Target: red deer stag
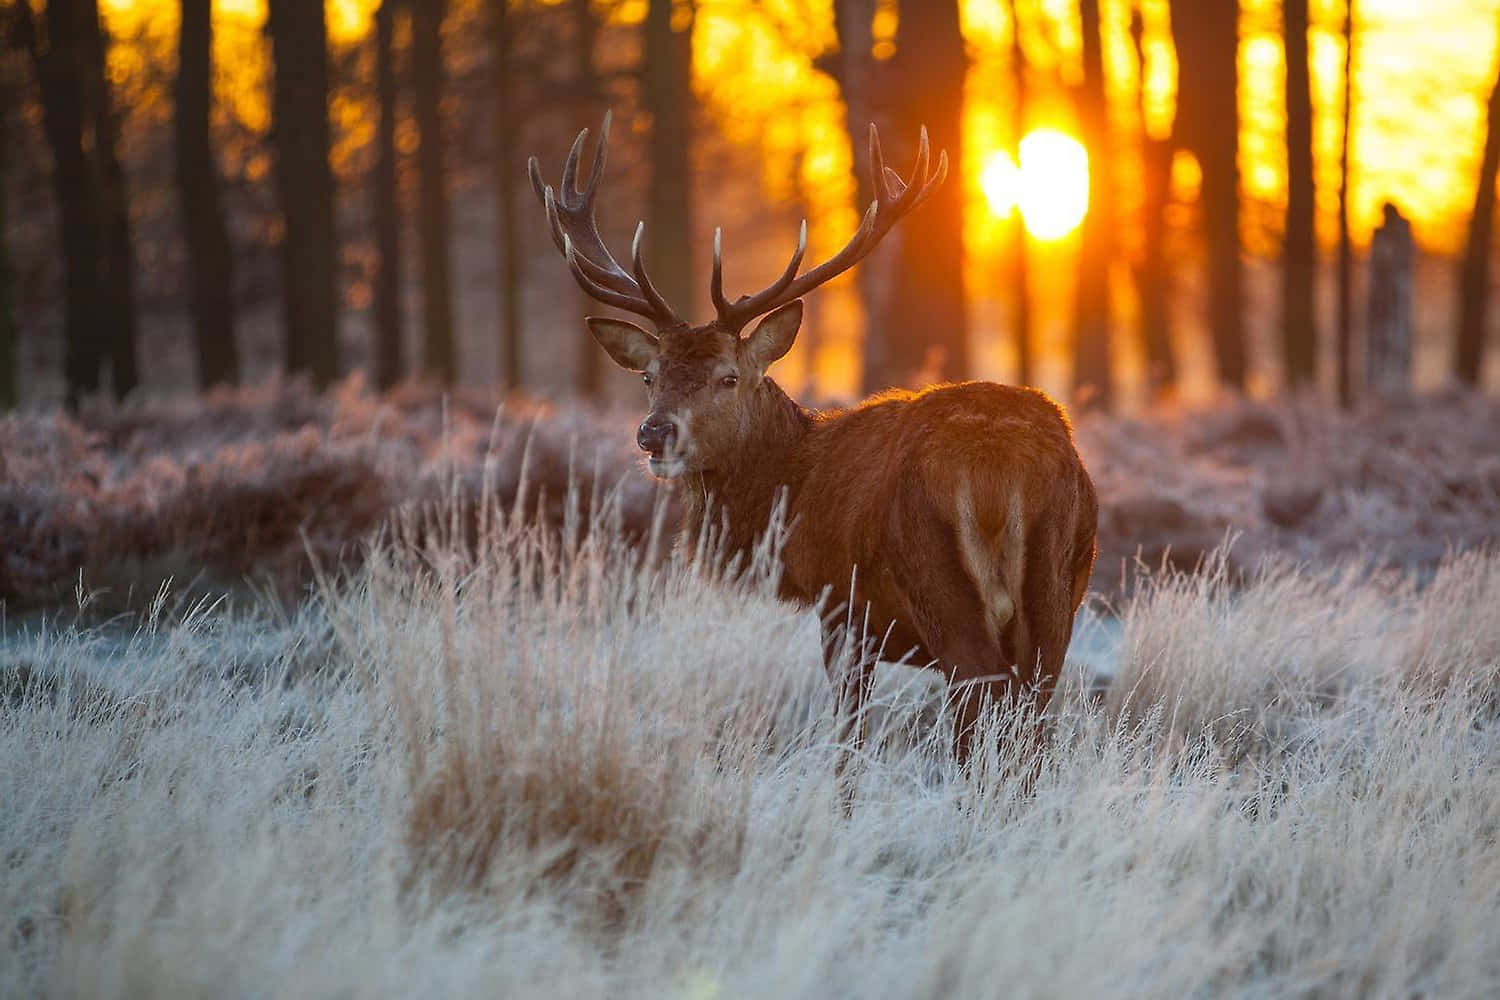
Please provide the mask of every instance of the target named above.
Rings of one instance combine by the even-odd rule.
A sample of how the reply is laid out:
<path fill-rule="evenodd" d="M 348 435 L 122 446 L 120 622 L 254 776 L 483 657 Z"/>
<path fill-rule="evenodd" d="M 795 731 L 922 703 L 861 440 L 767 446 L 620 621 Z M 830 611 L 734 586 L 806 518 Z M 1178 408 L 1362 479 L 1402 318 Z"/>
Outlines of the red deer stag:
<path fill-rule="evenodd" d="M 940 667 L 958 697 L 954 750 L 964 758 L 981 703 L 1034 694 L 1045 705 L 1058 678 L 1095 556 L 1096 495 L 1073 444 L 1070 425 L 1058 406 L 1040 391 L 977 381 L 881 394 L 849 409 L 817 413 L 798 405 L 765 372 L 792 347 L 803 315 L 801 297 L 862 260 L 901 217 L 921 204 L 947 176 L 946 152 L 931 174 L 925 127 L 909 181 L 886 168 L 873 124 L 869 144 L 876 196 L 847 246 L 823 263 L 799 275 L 807 240 L 806 222 L 785 271 L 765 289 L 730 302 L 723 293 L 721 234 L 715 233 L 710 292 L 717 316 L 708 324 L 693 327 L 667 303 L 648 277 L 640 248 L 644 222 L 636 228 L 629 272 L 609 252 L 596 229 L 595 202 L 604 166 L 610 119 L 606 116 L 586 185 L 578 185 L 579 161 L 589 130 L 581 131 L 565 163 L 558 190 L 543 183 L 535 157 L 528 162 L 530 179 L 573 276 L 590 297 L 651 320 L 655 333 L 615 318 L 588 318 L 587 327 L 617 365 L 643 375 L 650 409 L 636 436 L 652 474 L 687 484 L 685 532 L 696 533 L 711 519 L 724 525 L 731 551 L 748 549 L 766 528 L 776 503 L 783 502 L 790 531 L 783 548 L 782 596 L 811 605 L 828 593 L 851 595 L 851 621 L 863 622 L 893 650 Z M 868 669 L 846 680 L 840 703 L 858 720 L 869 682 Z M 746 337 L 741 329 L 762 314 L 766 318 Z M 830 629 L 825 648 L 838 646 L 837 629 Z"/>

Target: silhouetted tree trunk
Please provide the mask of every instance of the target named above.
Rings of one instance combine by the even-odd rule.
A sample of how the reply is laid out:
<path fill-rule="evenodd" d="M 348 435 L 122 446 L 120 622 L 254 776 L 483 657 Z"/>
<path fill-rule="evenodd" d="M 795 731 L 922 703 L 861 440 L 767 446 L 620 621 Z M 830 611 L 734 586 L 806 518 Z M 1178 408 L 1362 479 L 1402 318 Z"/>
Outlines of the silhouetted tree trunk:
<path fill-rule="evenodd" d="M 1497 169 L 1500 165 L 1500 77 L 1498 75 L 1489 97 L 1486 136 L 1460 281 L 1460 315 L 1454 373 L 1462 381 L 1472 386 L 1479 385 L 1487 330 L 1490 277 L 1490 256 L 1496 196 Z"/>
<path fill-rule="evenodd" d="M 64 372 L 68 405 L 76 406 L 83 396 L 99 389 L 103 351 L 101 314 L 104 308 L 99 259 L 103 238 L 99 222 L 98 195 L 86 152 L 81 57 L 81 22 L 79 5 L 61 0 L 46 5 L 44 39 L 28 2 L 21 2 L 16 9 L 18 34 L 30 54 L 41 93 L 44 132 L 53 158 L 52 184 L 59 217 L 66 293 L 64 321 Z"/>
<path fill-rule="evenodd" d="M 649 144 L 650 179 L 648 184 L 647 237 L 651 277 L 668 301 L 686 313 L 697 299 L 693 255 L 693 196 L 690 155 L 692 146 L 691 22 L 674 24 L 674 9 L 690 11 L 669 0 L 650 0 L 645 21 L 644 101 L 652 116 Z"/>
<path fill-rule="evenodd" d="M 968 373 L 967 306 L 963 278 L 963 164 L 962 129 L 963 88 L 968 62 L 960 26 L 957 0 L 934 2 L 903 1 L 900 6 L 897 46 L 892 75 L 903 83 L 893 94 L 893 131 L 887 137 L 886 162 L 909 172 L 920 127 L 925 124 L 931 137 L 934 159 L 941 148 L 947 151 L 951 174 L 920 209 L 902 220 L 895 266 L 891 275 L 888 305 L 878 326 L 880 341 L 867 352 L 866 389 L 908 384 L 921 378 L 960 379 Z"/>
<path fill-rule="evenodd" d="M 874 114 L 871 90 L 873 33 L 875 0 L 834 0 L 833 7 L 835 30 L 838 41 L 837 51 L 822 58 L 818 66 L 837 81 L 845 112 L 845 129 L 850 139 L 851 171 L 854 187 L 854 209 L 861 218 L 873 198 L 868 155 L 868 129 Z M 877 349 L 882 337 L 879 327 L 883 302 L 876 278 L 881 251 L 877 249 L 875 258 L 855 270 L 854 277 L 865 316 L 864 338 L 861 345 L 863 370 L 871 368 L 871 350 Z"/>
<path fill-rule="evenodd" d="M 1109 276 L 1113 206 L 1112 150 L 1104 78 L 1099 0 L 1080 0 L 1084 79 L 1078 94 L 1079 121 L 1089 153 L 1089 206 L 1082 225 L 1080 255 L 1075 305 L 1075 395 L 1079 401 L 1087 400 L 1107 410 L 1112 405 Z"/>
<path fill-rule="evenodd" d="M 1194 152 L 1202 169 L 1201 205 L 1207 256 L 1209 299 L 1208 323 L 1221 381 L 1239 391 L 1245 388 L 1247 369 L 1242 303 L 1243 285 L 1239 221 L 1240 207 L 1238 154 L 1239 125 L 1237 56 L 1239 3 L 1235 0 L 1172 0 L 1170 12 L 1179 66 L 1177 134 L 1180 142 Z"/>
<path fill-rule="evenodd" d="M 337 249 L 334 213 L 334 185 L 329 159 L 327 35 L 323 3 L 312 0 L 269 0 L 267 26 L 271 36 L 274 77 L 272 140 L 275 153 L 275 181 L 284 221 L 281 252 L 286 363 L 288 372 L 308 372 L 317 386 L 326 386 L 336 378 L 338 367 L 338 314 Z"/>
<path fill-rule="evenodd" d="M 593 8 L 593 0 L 570 0 L 574 66 L 573 71 L 584 110 L 581 119 L 591 123 L 600 123 L 605 108 L 602 87 L 595 61 L 599 22 Z M 593 300 L 580 290 L 577 294 L 579 322 L 574 328 L 579 350 L 577 376 L 577 390 L 584 398 L 597 398 L 604 389 L 604 356 L 590 337 L 582 335 L 583 319 L 594 311 Z"/>
<path fill-rule="evenodd" d="M 513 392 L 521 386 L 520 300 L 521 280 L 514 183 L 521 171 L 515 150 L 516 126 L 511 109 L 511 48 L 508 0 L 490 0 L 491 96 L 495 150 L 493 170 L 498 248 L 497 299 L 499 349 L 501 376 L 506 390 Z"/>
<path fill-rule="evenodd" d="M 1285 101 L 1286 105 L 1288 173 L 1288 199 L 1285 216 L 1282 268 L 1282 342 L 1286 384 L 1293 388 L 1312 384 L 1316 376 L 1316 327 L 1314 309 L 1314 280 L 1316 272 L 1315 218 L 1312 137 L 1312 114 L 1308 43 L 1308 0 L 1284 0 L 1284 28 L 1286 67 Z"/>
<path fill-rule="evenodd" d="M 1344 29 L 1345 55 L 1343 70 L 1344 84 L 1340 161 L 1340 185 L 1338 195 L 1337 327 L 1336 332 L 1337 394 L 1340 406 L 1347 408 L 1353 405 L 1352 364 L 1352 252 L 1348 217 L 1352 94 L 1353 90 L 1354 0 L 1347 0 Z"/>
<path fill-rule="evenodd" d="M 412 68 L 414 109 L 420 140 L 418 159 L 419 210 L 418 231 L 421 262 L 426 372 L 447 386 L 454 383 L 457 372 L 452 296 L 451 227 L 446 168 L 446 153 L 440 105 L 445 84 L 441 32 L 448 0 L 423 0 L 412 5 Z"/>
<path fill-rule="evenodd" d="M 400 0 L 382 0 L 375 14 L 376 68 L 376 91 L 379 108 L 376 137 L 376 159 L 371 192 L 376 248 L 373 300 L 375 379 L 378 387 L 389 390 L 405 373 L 403 342 L 403 300 L 401 254 L 401 217 L 396 130 L 399 111 L 395 45 L 395 22 Z"/>
<path fill-rule="evenodd" d="M 92 168 L 95 172 L 103 242 L 100 248 L 101 286 L 105 300 L 101 316 L 114 396 L 119 399 L 138 384 L 137 348 L 138 322 L 134 284 L 134 256 L 131 241 L 128 189 L 122 165 L 117 154 L 117 128 L 106 68 L 107 40 L 100 18 L 98 0 L 75 0 L 80 4 L 84 62 L 85 126 L 92 132 Z"/>
<path fill-rule="evenodd" d="M 17 362 L 18 341 L 12 289 L 12 272 L 9 254 L 7 209 L 8 201 L 11 137 L 9 128 L 11 108 L 17 97 L 16 87 L 0 63 L 0 410 L 12 408 L 18 403 Z M 14 41 L 13 32 L 18 34 L 19 13 L 0 10 L 0 58 L 8 57 L 10 48 Z"/>
<path fill-rule="evenodd" d="M 233 261 L 210 134 L 212 25 L 210 0 L 182 0 L 175 95 L 175 162 L 181 221 L 186 241 L 190 274 L 190 300 L 200 387 L 238 382 L 239 372 L 234 333 Z"/>
<path fill-rule="evenodd" d="M 1031 385 L 1034 378 L 1031 338 L 1032 330 L 1029 266 L 1029 238 L 1024 219 L 1017 207 L 1012 216 L 1010 266 L 1008 281 L 1013 310 L 1012 321 L 1017 360 L 1016 383 L 1022 385 Z M 1022 41 L 1020 6 L 1019 0 L 1011 0 L 1010 11 L 1012 22 L 1011 65 L 1013 84 L 1013 95 L 1011 125 L 1014 155 L 1018 166 L 1020 161 L 1020 144 L 1026 133 L 1029 92 L 1027 75 L 1028 65 Z"/>
<path fill-rule="evenodd" d="M 1169 295 L 1165 248 L 1166 236 L 1166 209 L 1170 194 L 1173 143 L 1170 138 L 1161 139 L 1150 136 L 1145 113 L 1144 92 L 1136 106 L 1142 146 L 1141 150 L 1144 187 L 1142 209 L 1142 258 L 1136 278 L 1141 302 L 1140 324 L 1147 369 L 1147 384 L 1152 393 L 1176 381 L 1175 355 L 1171 345 L 1168 301 Z M 1144 20 L 1138 9 L 1132 16 L 1131 31 L 1140 79 L 1146 80 L 1147 66 L 1144 45 Z"/>

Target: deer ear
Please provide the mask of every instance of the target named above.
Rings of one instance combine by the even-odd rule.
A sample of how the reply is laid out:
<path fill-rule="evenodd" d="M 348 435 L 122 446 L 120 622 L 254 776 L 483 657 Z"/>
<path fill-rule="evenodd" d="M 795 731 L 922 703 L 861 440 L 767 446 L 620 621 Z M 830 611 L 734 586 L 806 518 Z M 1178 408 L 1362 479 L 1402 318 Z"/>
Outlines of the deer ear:
<path fill-rule="evenodd" d="M 643 371 L 659 354 L 659 338 L 628 321 L 604 317 L 587 317 L 585 321 L 593 337 L 606 351 L 617 365 L 627 370 L 637 372 Z"/>
<path fill-rule="evenodd" d="M 756 369 L 763 371 L 786 354 L 791 348 L 799 330 L 803 314 L 803 303 L 799 298 L 779 308 L 763 319 L 744 342 L 745 357 Z"/>

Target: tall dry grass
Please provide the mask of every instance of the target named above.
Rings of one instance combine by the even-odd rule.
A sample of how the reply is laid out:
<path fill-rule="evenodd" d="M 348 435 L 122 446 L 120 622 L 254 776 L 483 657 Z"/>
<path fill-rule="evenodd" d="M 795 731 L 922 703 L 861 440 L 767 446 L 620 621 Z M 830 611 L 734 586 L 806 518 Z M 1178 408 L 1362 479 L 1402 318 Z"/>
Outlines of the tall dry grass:
<path fill-rule="evenodd" d="M 885 691 L 888 725 L 907 734 L 861 755 L 847 802 L 834 776 L 837 731 L 809 616 L 773 600 L 769 559 L 727 570 L 689 550 L 651 560 L 621 535 L 617 497 L 586 519 L 576 499 L 560 532 L 488 505 L 477 547 L 450 514 L 406 525 L 342 576 L 330 568 L 313 601 L 285 613 L 159 602 L 132 637 L 60 624 L 6 636 L 0 754 L 0 994 L 20 996 L 1074 996 L 1493 996 L 1500 988 L 1500 748 L 1494 689 L 1500 665 L 1500 557 L 1455 554 L 1425 586 L 1401 574 L 1269 565 L 1231 587 L 1221 559 L 1203 572 L 1154 574 L 1122 605 L 1115 682 L 1101 702 L 1074 683 L 1053 707 L 1046 757 L 1027 786 L 996 759 L 956 770 L 918 698 Z"/>

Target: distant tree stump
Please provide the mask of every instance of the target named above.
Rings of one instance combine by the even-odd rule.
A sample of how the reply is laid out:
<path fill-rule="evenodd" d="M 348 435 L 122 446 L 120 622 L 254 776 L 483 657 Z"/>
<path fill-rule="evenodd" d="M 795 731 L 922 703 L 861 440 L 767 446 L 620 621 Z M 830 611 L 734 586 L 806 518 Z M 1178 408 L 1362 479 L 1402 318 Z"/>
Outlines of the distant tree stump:
<path fill-rule="evenodd" d="M 1388 202 L 1383 207 L 1384 221 L 1374 234 L 1371 248 L 1365 362 L 1367 391 L 1384 396 L 1401 395 L 1408 392 L 1411 384 L 1413 245 L 1410 225 L 1395 206 Z"/>

